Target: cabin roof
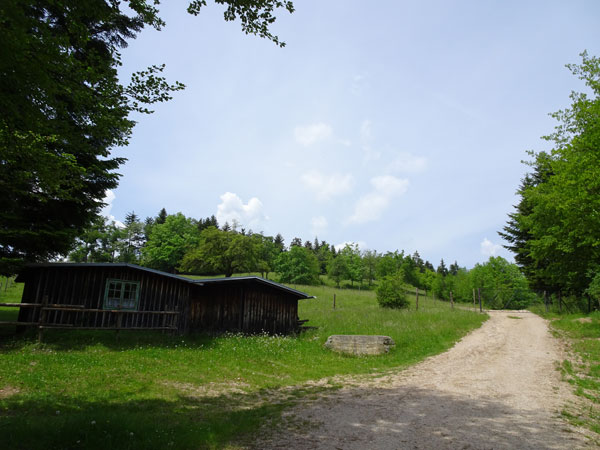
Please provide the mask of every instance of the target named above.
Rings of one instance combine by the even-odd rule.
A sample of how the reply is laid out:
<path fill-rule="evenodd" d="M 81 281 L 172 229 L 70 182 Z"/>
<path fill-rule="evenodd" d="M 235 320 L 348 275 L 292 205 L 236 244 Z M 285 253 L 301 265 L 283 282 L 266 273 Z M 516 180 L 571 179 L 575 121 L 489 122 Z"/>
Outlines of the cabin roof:
<path fill-rule="evenodd" d="M 200 286 L 215 284 L 215 285 L 224 284 L 253 283 L 260 283 L 296 296 L 301 299 L 315 298 L 305 293 L 270 280 L 255 276 L 250 276 L 219 278 L 194 279 L 157 270 L 132 264 L 124 263 L 68 263 L 59 262 L 55 263 L 40 263 L 28 264 L 18 276 L 16 282 L 23 282 L 27 281 L 27 272 L 32 269 L 46 267 L 62 267 L 66 268 L 73 267 L 95 268 L 93 267 L 127 268 L 151 273 L 157 275 Z"/>
<path fill-rule="evenodd" d="M 240 277 L 217 278 L 203 279 L 194 279 L 190 281 L 200 285 L 223 284 L 228 284 L 250 282 L 257 282 L 295 295 L 302 299 L 315 298 L 314 296 L 310 296 L 305 293 L 288 287 L 270 280 L 255 276 L 244 276 Z"/>
<path fill-rule="evenodd" d="M 66 268 L 73 267 L 93 268 L 96 267 L 119 268 L 130 268 L 135 270 L 139 270 L 155 274 L 162 276 L 176 279 L 182 281 L 188 282 L 191 280 L 188 278 L 173 274 L 132 264 L 124 263 L 80 263 L 59 262 L 55 263 L 40 263 L 28 264 L 22 272 L 18 276 L 16 280 L 17 282 L 26 281 L 21 279 L 28 270 L 29 269 L 48 267 L 62 267 Z"/>

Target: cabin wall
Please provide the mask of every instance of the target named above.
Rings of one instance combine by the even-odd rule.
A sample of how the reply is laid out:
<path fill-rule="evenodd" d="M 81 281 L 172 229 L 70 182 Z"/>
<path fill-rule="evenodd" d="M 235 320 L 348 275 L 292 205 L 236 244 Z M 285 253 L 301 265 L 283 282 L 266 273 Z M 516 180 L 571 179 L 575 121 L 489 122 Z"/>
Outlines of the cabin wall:
<path fill-rule="evenodd" d="M 38 267 L 29 270 L 26 276 L 22 303 L 42 303 L 46 295 L 48 304 L 66 305 L 96 310 L 95 312 L 67 311 L 58 309 L 47 310 L 44 322 L 49 325 L 70 325 L 76 327 L 105 328 L 154 328 L 177 326 L 180 331 L 184 331 L 187 321 L 180 315 L 170 315 L 150 314 L 149 311 L 183 311 L 187 305 L 191 286 L 184 282 L 154 274 L 124 267 Z M 137 313 L 128 313 L 116 314 L 102 309 L 107 279 L 114 279 L 140 282 L 140 289 Z M 21 307 L 19 315 L 19 322 L 39 322 L 41 307 L 29 308 Z"/>
<path fill-rule="evenodd" d="M 189 323 L 189 331 L 207 331 L 211 332 L 236 331 L 247 333 L 254 333 L 265 332 L 273 334 L 286 334 L 297 330 L 298 299 L 294 296 L 278 290 L 255 284 L 239 284 L 229 286 L 223 285 L 199 286 L 192 292 L 190 300 Z"/>

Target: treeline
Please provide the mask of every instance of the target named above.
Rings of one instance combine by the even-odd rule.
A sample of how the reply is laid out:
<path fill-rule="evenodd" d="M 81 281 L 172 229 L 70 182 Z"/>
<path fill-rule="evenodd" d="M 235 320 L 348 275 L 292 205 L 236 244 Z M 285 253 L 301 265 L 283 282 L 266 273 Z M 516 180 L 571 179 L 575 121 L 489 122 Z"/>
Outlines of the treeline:
<path fill-rule="evenodd" d="M 572 92 L 570 108 L 551 114 L 558 122 L 554 132 L 543 138 L 554 145 L 550 152 L 529 153 L 534 159 L 529 163 L 531 170 L 522 181 L 518 191 L 520 200 L 500 236 L 510 243 L 507 248 L 514 252 L 516 261 L 527 278 L 532 289 L 557 299 L 569 297 L 572 302 L 586 303 L 584 297 L 600 299 L 600 59 L 588 56 L 584 51 L 581 64 L 566 65 L 573 74 L 585 82 L 590 94 Z"/>
<path fill-rule="evenodd" d="M 268 278 L 270 273 L 276 273 L 278 282 L 294 284 L 321 284 L 325 277 L 339 287 L 371 288 L 376 280 L 391 278 L 398 280 L 408 288 L 417 288 L 430 293 L 440 299 L 449 300 L 451 294 L 456 301 L 471 301 L 473 289 L 481 288 L 484 300 L 489 307 L 523 308 L 533 300 L 525 279 L 516 266 L 499 257 L 494 258 L 469 270 L 454 263 L 447 266 L 443 259 L 436 268 L 416 252 L 411 255 L 400 251 L 381 253 L 374 250 L 361 250 L 357 244 L 348 244 L 339 249 L 324 240 L 304 241 L 296 236 L 287 247 L 281 234 L 267 236 L 247 230 L 236 223 L 220 226 L 214 216 L 203 219 L 189 218 L 180 213 L 169 215 L 163 208 L 158 215 L 141 221 L 135 213 L 128 213 L 122 226 L 100 217 L 78 241 L 77 245 L 69 255 L 69 260 L 76 262 L 121 262 L 138 264 L 163 271 L 205 275 L 224 275 L 228 277 L 236 273 L 257 272 Z"/>

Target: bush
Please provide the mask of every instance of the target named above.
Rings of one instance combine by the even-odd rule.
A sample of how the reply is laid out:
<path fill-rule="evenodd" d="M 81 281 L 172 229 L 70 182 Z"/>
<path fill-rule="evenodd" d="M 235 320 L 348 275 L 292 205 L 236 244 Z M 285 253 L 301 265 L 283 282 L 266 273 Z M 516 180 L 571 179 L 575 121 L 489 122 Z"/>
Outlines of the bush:
<path fill-rule="evenodd" d="M 380 281 L 376 289 L 376 296 L 378 303 L 381 307 L 392 308 L 397 309 L 409 307 L 409 302 L 404 291 L 403 280 L 399 275 L 386 276 L 382 281 Z"/>
<path fill-rule="evenodd" d="M 600 272 L 599 272 L 597 273 L 596 273 L 589 286 L 586 290 L 585 293 L 587 294 L 595 300 L 600 300 Z"/>

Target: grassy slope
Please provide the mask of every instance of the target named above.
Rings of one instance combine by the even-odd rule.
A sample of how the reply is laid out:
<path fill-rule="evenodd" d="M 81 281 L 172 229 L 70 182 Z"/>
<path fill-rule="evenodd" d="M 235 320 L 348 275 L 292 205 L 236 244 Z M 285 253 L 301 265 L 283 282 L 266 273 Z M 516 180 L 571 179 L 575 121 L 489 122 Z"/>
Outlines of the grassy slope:
<path fill-rule="evenodd" d="M 46 342 L 38 346 L 32 334 L 17 338 L 0 337 L 0 440 L 5 448 L 221 448 L 252 434 L 264 420 L 278 420 L 281 410 L 293 402 L 295 398 L 321 388 L 297 387 L 286 391 L 287 401 L 265 401 L 275 396 L 281 399 L 281 388 L 339 374 L 371 373 L 405 366 L 448 348 L 460 337 L 481 324 L 485 316 L 461 310 L 450 310 L 448 304 L 420 298 L 420 310 L 398 311 L 382 310 L 377 306 L 373 291 L 337 290 L 330 287 L 296 286 L 318 298 L 300 301 L 300 318 L 309 320 L 308 325 L 319 327 L 297 337 L 243 336 L 234 335 L 214 337 L 198 335 L 181 338 L 157 333 L 121 332 L 119 339 L 111 332 L 48 332 Z M 323 344 L 330 334 L 389 334 L 398 344 L 390 354 L 378 357 L 351 357 L 339 355 L 324 349 Z M 333 293 L 337 295 L 337 309 L 332 309 Z"/>
<path fill-rule="evenodd" d="M 4 277 L 0 277 L 0 281 L 3 285 L 0 289 L 0 303 L 20 303 L 24 285 L 21 283 L 15 283 L 11 280 L 8 284 L 8 289 L 6 284 L 8 280 Z M 18 318 L 18 308 L 1 307 L 0 310 L 0 321 L 16 321 Z M 14 327 L 0 327 L 0 337 L 13 334 Z"/>
<path fill-rule="evenodd" d="M 563 376 L 574 388 L 576 394 L 588 400 L 579 405 L 570 405 L 563 410 L 563 415 L 569 419 L 572 423 L 586 427 L 596 433 L 600 433 L 600 312 L 594 312 L 588 315 L 580 314 L 569 314 L 545 313 L 544 306 L 540 305 L 531 309 L 538 314 L 550 320 L 553 331 L 560 337 L 565 339 L 568 343 L 569 357 L 562 362 L 561 369 Z"/>

